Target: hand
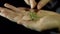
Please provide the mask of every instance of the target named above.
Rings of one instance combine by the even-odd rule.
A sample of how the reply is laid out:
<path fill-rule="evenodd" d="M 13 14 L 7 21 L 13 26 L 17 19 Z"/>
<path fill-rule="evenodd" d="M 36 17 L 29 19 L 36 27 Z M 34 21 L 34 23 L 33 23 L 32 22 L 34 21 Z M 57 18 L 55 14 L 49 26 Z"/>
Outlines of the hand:
<path fill-rule="evenodd" d="M 38 13 L 34 14 L 36 13 L 32 14 L 34 18 L 35 18 L 37 14 L 38 17 L 39 15 L 39 19 L 35 21 L 33 20 L 31 20 L 30 16 L 31 17 L 29 13 L 31 12 L 35 12 L 35 10 L 34 9 L 30 9 L 26 10 L 28 8 L 21 8 L 23 7 L 17 8 L 11 5 L 6 3 L 6 4 L 3 5 L 6 7 L 7 7 L 7 8 L 6 8 L 0 7 L 0 15 L 8 19 L 17 23 L 18 24 L 20 24 L 24 26 L 33 30 L 40 31 L 41 31 L 54 28 L 59 28 L 60 30 L 60 14 L 53 12 L 45 10 L 40 10 L 36 12 Z M 8 8 L 9 8 L 10 9 L 6 9 Z M 35 17 L 34 17 L 34 16 L 35 16 Z"/>
<path fill-rule="evenodd" d="M 35 0 L 23 0 L 25 1 L 27 5 L 31 6 L 31 8 L 32 8 L 36 7 L 37 4 L 37 10 L 38 9 L 40 9 L 46 5 L 50 0 L 42 0 L 37 3 L 36 2 Z"/>

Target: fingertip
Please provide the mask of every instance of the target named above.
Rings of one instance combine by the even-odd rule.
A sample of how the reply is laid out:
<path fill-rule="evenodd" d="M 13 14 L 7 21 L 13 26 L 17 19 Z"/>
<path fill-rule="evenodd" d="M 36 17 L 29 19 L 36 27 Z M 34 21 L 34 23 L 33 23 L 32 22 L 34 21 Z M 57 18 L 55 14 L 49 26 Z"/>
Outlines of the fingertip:
<path fill-rule="evenodd" d="M 5 3 L 4 6 L 7 7 L 10 5 L 7 3 Z"/>

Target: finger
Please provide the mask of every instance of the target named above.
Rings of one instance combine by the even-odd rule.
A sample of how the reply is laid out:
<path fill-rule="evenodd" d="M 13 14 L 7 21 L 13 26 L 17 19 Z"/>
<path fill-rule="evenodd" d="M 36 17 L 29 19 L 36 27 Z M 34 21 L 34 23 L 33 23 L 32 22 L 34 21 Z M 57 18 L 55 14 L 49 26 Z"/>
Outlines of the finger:
<path fill-rule="evenodd" d="M 24 0 L 27 5 L 30 5 L 30 0 Z"/>
<path fill-rule="evenodd" d="M 19 15 L 17 15 L 17 14 L 10 10 L 5 8 L 0 7 L 0 15 L 4 17 L 10 19 L 8 20 L 14 21 L 14 18 Z"/>
<path fill-rule="evenodd" d="M 29 8 L 21 7 L 17 7 L 19 10 L 24 11 L 29 11 Z"/>
<path fill-rule="evenodd" d="M 21 10 L 7 3 L 5 3 L 4 6 L 8 8 L 13 10 L 18 13 L 23 12 Z"/>
<path fill-rule="evenodd" d="M 39 1 L 38 6 L 37 4 L 37 9 L 40 9 L 46 5 L 50 0 L 43 0 Z"/>
<path fill-rule="evenodd" d="M 23 7 L 17 7 L 18 9 L 22 9 L 23 10 L 27 8 Z"/>
<path fill-rule="evenodd" d="M 34 8 L 36 5 L 37 4 L 35 0 L 30 0 L 30 4 L 31 8 Z"/>
<path fill-rule="evenodd" d="M 5 3 L 4 6 L 13 10 L 15 13 L 19 14 L 23 14 L 27 11 L 24 10 L 26 9 L 22 7 L 21 8 L 17 8 L 7 3 Z"/>

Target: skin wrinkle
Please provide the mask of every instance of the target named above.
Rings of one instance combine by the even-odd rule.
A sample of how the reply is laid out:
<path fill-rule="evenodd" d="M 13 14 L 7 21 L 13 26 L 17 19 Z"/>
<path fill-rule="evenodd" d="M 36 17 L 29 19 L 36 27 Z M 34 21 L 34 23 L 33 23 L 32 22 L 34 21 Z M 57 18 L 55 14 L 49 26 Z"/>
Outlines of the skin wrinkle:
<path fill-rule="evenodd" d="M 10 13 L 12 13 L 12 15 L 15 15 L 15 14 L 19 16 L 16 16 L 16 18 L 17 19 L 16 22 L 17 22 L 17 24 L 21 24 L 27 28 L 29 28 L 33 30 L 36 30 L 36 31 L 42 31 L 42 30 L 46 30 L 50 28 L 50 29 L 58 26 L 55 23 L 59 24 L 60 20 L 59 17 L 60 17 L 60 14 L 54 12 L 48 11 L 47 10 L 40 10 L 37 12 L 37 15 L 40 15 L 42 18 L 40 18 L 40 20 L 37 21 L 22 20 L 23 17 L 20 19 L 21 16 L 19 14 L 16 13 L 19 12 L 19 8 L 17 12 L 14 12 L 15 10 L 14 11 L 10 11 L 10 13 L 8 13 L 9 15 L 7 15 L 8 18 L 7 19 L 9 19 L 10 18 Z M 23 13 L 20 13 L 23 14 L 23 16 L 28 15 L 25 13 L 24 15 Z M 12 21 L 15 20 L 15 18 L 14 19 L 12 18 L 11 19 L 13 19 Z M 18 9 L 15 6 L 16 10 Z M 5 15 L 3 12 L 1 15 L 4 14 Z M 28 11 L 31 11 L 31 10 L 28 10 Z M 6 7 L 7 9 L 8 7 Z M 46 18 L 45 16 L 47 16 Z M 34 10 L 34 9 L 31 9 Z M 12 8 L 12 7 L 10 9 Z M 23 9 L 23 10 L 25 10 Z M 39 12 L 39 11 L 41 11 Z M 55 20 L 55 19 L 57 19 Z M 54 20 L 52 21 L 52 20 Z M 53 26 L 51 27 L 51 26 Z M 58 27 L 59 28 L 59 26 Z M 13 10 L 13 9 L 12 9 Z M 6 11 L 5 11 L 6 12 Z M 27 12 L 27 11 L 26 11 Z M 39 13 L 39 14 L 38 13 Z M 14 16 L 15 17 L 15 16 Z M 58 17 L 59 16 L 59 17 Z M 27 19 L 27 18 L 26 18 Z M 21 21 L 20 20 L 21 20 Z M 50 23 L 51 22 L 51 23 Z M 58 23 L 57 22 L 58 22 Z M 50 23 L 50 24 L 49 23 Z M 49 25 L 48 24 L 49 24 Z"/>

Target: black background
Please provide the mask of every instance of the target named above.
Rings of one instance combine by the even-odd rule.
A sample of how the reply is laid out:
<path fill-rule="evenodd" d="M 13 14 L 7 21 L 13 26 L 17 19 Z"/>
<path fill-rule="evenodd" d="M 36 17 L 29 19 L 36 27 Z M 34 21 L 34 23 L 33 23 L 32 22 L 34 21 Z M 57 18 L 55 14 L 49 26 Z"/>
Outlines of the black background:
<path fill-rule="evenodd" d="M 39 32 L 25 28 L 24 26 L 16 24 L 16 23 L 9 20 L 1 16 L 0 17 L 0 32 L 1 34 L 6 33 L 10 34 L 8 33 L 14 33 L 15 34 L 15 33 L 19 34 L 23 34 L 23 33 L 27 34 L 31 33 L 29 34 L 35 34 L 33 33 L 40 34 L 49 34 L 51 32 L 58 32 L 57 28 L 55 28 L 53 29 L 40 32 Z M 26 7 L 30 8 L 30 6 L 26 5 L 27 4 L 23 1 L 25 0 L 0 0 L 0 7 L 5 7 L 3 6 L 5 2 L 6 3 L 7 3 L 11 4 L 16 7 Z M 45 7 L 50 5 L 49 4 L 49 3 L 44 7 L 42 8 L 45 10 L 51 10 L 55 11 L 56 8 L 60 6 L 59 4 L 55 5 L 55 7 L 51 8 Z M 40 0 L 36 0 L 38 1 Z M 58 3 L 59 3 L 59 2 L 58 1 Z"/>

